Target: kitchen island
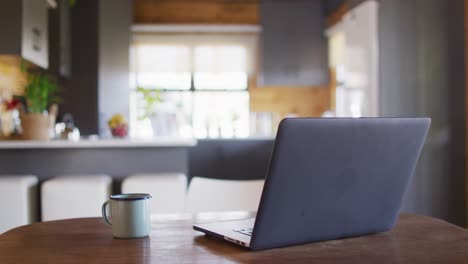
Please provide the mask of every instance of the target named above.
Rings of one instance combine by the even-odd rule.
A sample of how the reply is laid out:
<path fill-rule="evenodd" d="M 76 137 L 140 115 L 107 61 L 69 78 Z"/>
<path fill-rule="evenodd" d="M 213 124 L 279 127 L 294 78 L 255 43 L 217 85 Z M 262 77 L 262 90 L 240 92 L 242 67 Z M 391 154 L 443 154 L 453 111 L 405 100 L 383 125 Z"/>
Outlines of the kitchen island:
<path fill-rule="evenodd" d="M 0 176 L 5 175 L 30 174 L 38 176 L 41 181 L 56 176 L 88 174 L 107 174 L 118 180 L 135 173 L 183 173 L 187 175 L 189 171 L 189 149 L 197 145 L 197 141 L 193 139 L 175 138 L 159 138 L 154 140 L 106 139 L 71 141 L 56 140 L 50 141 L 0 141 Z"/>
<path fill-rule="evenodd" d="M 51 177 L 82 174 L 108 174 L 114 179 L 114 192 L 120 192 L 120 183 L 123 178 L 136 173 L 184 173 L 190 182 L 192 177 L 197 176 L 211 178 L 235 180 L 261 179 L 265 177 L 274 143 L 274 138 L 215 139 L 201 139 L 160 138 L 152 140 L 117 140 L 111 139 L 105 140 L 55 141 L 0 141 L 0 176 L 32 174 L 38 176 L 41 181 L 45 180 Z"/>
<path fill-rule="evenodd" d="M 0 141 L 0 149 L 49 149 L 72 148 L 140 148 L 163 147 L 190 147 L 194 146 L 198 143 L 195 139 L 175 138 L 159 138 L 152 140 L 108 139 L 83 140 L 73 141 L 62 140 L 40 141 L 17 140 L 5 141 Z"/>

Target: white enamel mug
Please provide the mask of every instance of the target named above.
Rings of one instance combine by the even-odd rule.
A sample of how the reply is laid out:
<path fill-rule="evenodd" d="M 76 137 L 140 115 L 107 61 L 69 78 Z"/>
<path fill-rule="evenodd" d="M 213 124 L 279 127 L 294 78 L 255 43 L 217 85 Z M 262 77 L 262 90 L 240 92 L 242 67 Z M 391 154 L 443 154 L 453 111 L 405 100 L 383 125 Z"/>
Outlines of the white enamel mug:
<path fill-rule="evenodd" d="M 106 223 L 112 227 L 113 236 L 117 238 L 137 238 L 149 236 L 151 230 L 150 223 L 150 217 L 149 200 L 153 197 L 149 194 L 137 193 L 125 194 L 111 195 L 109 200 L 102 205 L 102 216 Z M 110 220 L 106 212 L 107 205 L 110 205 Z"/>

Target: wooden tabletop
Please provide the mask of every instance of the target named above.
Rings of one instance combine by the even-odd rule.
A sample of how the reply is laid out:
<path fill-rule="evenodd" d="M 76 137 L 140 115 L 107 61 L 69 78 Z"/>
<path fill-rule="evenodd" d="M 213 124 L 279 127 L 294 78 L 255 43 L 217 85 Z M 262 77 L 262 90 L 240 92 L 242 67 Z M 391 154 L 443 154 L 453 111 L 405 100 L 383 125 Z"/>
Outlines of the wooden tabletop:
<path fill-rule="evenodd" d="M 468 263 L 468 231 L 443 221 L 428 217 L 413 215 L 401 215 L 396 228 L 389 232 L 368 236 L 301 245 L 284 248 L 252 252 L 193 231 L 191 226 L 194 221 L 203 222 L 214 220 L 241 219 L 251 216 L 247 213 L 234 213 L 189 215 L 155 216 L 152 220 L 152 231 L 150 237 L 141 239 L 114 239 L 108 226 L 99 218 L 88 218 L 46 222 L 20 227 L 0 235 L 0 263 L 172 263 L 289 263 L 293 262 L 306 263 L 435 263 Z"/>

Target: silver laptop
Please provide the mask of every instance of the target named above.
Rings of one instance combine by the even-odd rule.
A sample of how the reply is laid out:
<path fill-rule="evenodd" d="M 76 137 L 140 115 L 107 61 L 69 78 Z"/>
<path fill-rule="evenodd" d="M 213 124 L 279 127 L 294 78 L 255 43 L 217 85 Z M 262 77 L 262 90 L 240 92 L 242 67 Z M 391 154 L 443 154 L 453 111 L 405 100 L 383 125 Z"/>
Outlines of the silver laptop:
<path fill-rule="evenodd" d="M 253 250 L 258 250 L 376 233 L 389 230 L 394 226 L 402 203 L 403 196 L 413 174 L 430 125 L 430 118 L 332 118 L 328 119 L 312 118 L 283 119 L 279 127 L 256 218 L 252 219 L 198 224 L 193 225 L 194 229 Z"/>

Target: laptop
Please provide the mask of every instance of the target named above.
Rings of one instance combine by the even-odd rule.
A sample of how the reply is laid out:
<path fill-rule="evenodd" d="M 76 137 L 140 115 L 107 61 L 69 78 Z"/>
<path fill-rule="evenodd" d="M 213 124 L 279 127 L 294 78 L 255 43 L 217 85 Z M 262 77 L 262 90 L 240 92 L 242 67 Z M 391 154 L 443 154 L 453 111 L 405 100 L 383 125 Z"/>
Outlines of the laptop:
<path fill-rule="evenodd" d="M 371 234 L 388 231 L 395 225 L 405 191 L 408 187 L 432 120 L 428 118 L 289 118 L 281 121 L 278 131 L 259 205 L 255 219 L 217 222 L 192 225 L 194 229 L 252 250 L 259 250 Z"/>

